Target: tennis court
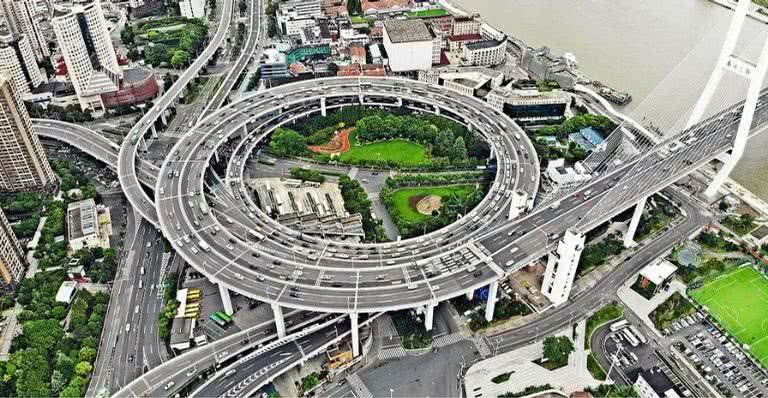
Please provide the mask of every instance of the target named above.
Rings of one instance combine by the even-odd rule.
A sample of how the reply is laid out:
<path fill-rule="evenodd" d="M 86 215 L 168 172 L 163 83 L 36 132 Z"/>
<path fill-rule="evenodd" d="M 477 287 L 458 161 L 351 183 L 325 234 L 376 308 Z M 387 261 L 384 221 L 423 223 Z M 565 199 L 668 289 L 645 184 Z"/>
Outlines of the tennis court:
<path fill-rule="evenodd" d="M 751 351 L 760 361 L 764 366 L 768 366 L 768 280 L 756 270 L 750 267 L 743 267 L 708 282 L 701 288 L 691 292 L 692 297 L 707 308 L 709 313 L 716 318 L 725 329 L 742 343 L 749 345 Z"/>

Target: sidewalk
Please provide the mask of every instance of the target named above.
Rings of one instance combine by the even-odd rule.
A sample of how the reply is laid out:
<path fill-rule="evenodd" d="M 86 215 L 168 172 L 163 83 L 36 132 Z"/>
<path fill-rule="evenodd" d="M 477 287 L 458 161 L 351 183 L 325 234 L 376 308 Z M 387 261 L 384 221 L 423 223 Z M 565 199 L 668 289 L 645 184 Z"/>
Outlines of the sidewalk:
<path fill-rule="evenodd" d="M 568 365 L 551 371 L 531 362 L 541 358 L 543 350 L 543 341 L 539 341 L 533 344 L 480 361 L 470 367 L 465 376 L 465 391 L 472 391 L 472 395 L 495 396 L 510 392 L 519 392 L 529 386 L 536 385 L 549 384 L 567 394 L 582 390 L 587 386 L 597 387 L 601 382 L 593 378 L 586 367 L 588 352 L 584 348 L 585 321 L 578 324 L 577 329 L 578 336 L 575 343 L 576 350 L 569 358 Z M 491 379 L 505 373 L 513 373 L 507 381 L 495 384 Z M 570 324 L 566 329 L 555 334 L 557 336 L 566 336 L 570 338 L 572 330 Z"/>
<path fill-rule="evenodd" d="M 638 293 L 631 289 L 632 284 L 635 282 L 636 278 L 631 278 L 617 291 L 617 295 L 624 304 L 643 321 L 643 323 L 659 337 L 663 337 L 660 331 L 658 331 L 649 316 L 650 313 L 673 294 L 677 291 L 686 298 L 686 288 L 684 284 L 678 280 L 674 280 L 670 283 L 670 287 L 665 291 L 660 291 L 649 300 L 646 299 Z"/>

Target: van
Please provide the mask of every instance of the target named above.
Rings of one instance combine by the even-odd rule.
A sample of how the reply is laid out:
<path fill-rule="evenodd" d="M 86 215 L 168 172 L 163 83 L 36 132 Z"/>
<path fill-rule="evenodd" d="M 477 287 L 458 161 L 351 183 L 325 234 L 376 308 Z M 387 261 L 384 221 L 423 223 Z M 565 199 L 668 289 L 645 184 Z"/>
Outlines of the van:
<path fill-rule="evenodd" d="M 229 377 L 236 373 L 237 369 L 231 369 L 224 374 L 224 378 L 225 378 Z"/>
<path fill-rule="evenodd" d="M 173 381 L 171 381 L 167 383 L 164 388 L 166 391 L 173 387 L 175 384 L 175 382 Z"/>

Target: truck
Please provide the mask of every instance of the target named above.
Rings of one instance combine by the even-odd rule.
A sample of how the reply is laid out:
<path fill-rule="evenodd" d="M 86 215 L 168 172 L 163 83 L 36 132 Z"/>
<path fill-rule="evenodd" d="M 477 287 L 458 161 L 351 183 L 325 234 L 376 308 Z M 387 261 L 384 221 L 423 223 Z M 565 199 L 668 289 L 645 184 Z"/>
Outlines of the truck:
<path fill-rule="evenodd" d="M 211 247 L 203 240 L 202 239 L 198 242 L 198 246 L 205 252 L 209 252 L 211 251 Z"/>

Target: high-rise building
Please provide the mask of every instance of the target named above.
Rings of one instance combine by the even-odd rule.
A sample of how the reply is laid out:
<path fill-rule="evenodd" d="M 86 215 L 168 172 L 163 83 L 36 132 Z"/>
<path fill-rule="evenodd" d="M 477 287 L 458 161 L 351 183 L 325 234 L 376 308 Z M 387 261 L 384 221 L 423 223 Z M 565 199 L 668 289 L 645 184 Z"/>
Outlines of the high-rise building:
<path fill-rule="evenodd" d="M 48 45 L 41 30 L 38 15 L 39 13 L 34 0 L 0 0 L 0 11 L 7 27 L 14 36 L 26 36 L 38 62 L 42 60 L 46 57 L 50 56 Z"/>
<path fill-rule="evenodd" d="M 30 88 L 39 86 L 43 81 L 43 77 L 35 60 L 33 51 L 26 36 L 15 36 L 8 32 L 0 31 L 0 71 L 5 72 L 13 78 L 15 89 L 15 93 L 23 99 L 28 98 L 31 93 Z"/>
<path fill-rule="evenodd" d="M 179 0 L 179 7 L 181 15 L 187 18 L 205 18 L 205 0 Z"/>
<path fill-rule="evenodd" d="M 118 63 L 114 47 L 110 37 L 103 11 L 99 0 L 88 0 L 77 2 L 67 8 L 55 10 L 52 22 L 67 68 L 69 77 L 73 85 L 82 109 L 92 109 L 96 110 L 104 108 L 100 95 L 117 91 L 122 70 Z"/>
<path fill-rule="evenodd" d="M 10 76 L 4 73 L 0 73 L 0 191 L 12 192 L 40 190 L 54 181 L 55 177 L 42 147 L 32 128 L 31 121 L 22 100 L 14 91 L 15 86 Z"/>
<path fill-rule="evenodd" d="M 15 235 L 11 226 L 2 210 L 0 210 L 0 277 L 6 285 L 11 283 L 20 281 L 25 270 L 26 263 L 23 250 Z"/>

